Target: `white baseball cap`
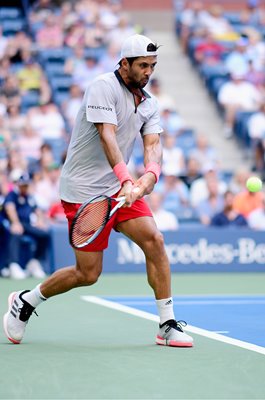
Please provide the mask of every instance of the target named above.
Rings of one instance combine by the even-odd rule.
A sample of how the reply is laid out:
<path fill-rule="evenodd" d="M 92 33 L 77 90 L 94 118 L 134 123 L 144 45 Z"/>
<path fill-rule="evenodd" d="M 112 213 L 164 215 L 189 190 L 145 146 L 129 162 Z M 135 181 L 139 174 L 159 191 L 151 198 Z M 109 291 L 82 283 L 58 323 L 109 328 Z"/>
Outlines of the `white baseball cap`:
<path fill-rule="evenodd" d="M 121 53 L 121 58 L 143 57 L 150 56 L 156 56 L 158 55 L 157 50 L 158 50 L 158 46 L 149 38 L 145 36 L 137 34 L 131 36 L 125 40 L 122 46 Z"/>

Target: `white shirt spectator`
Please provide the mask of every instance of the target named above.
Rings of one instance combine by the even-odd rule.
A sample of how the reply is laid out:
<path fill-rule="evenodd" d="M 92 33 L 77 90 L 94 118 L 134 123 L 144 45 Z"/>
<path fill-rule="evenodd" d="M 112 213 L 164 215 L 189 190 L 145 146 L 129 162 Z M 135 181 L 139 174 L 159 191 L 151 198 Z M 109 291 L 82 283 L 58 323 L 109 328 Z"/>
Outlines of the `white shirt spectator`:
<path fill-rule="evenodd" d="M 253 139 L 261 139 L 265 138 L 265 113 L 263 112 L 257 112 L 250 117 L 248 121 L 248 128 L 249 136 Z"/>
<path fill-rule="evenodd" d="M 162 209 L 159 210 L 153 213 L 153 216 L 159 231 L 163 232 L 166 231 L 174 231 L 178 229 L 178 222 L 176 217 L 175 214 L 169 211 Z"/>
<path fill-rule="evenodd" d="M 167 135 L 164 140 L 163 156 L 162 173 L 165 175 L 172 175 L 177 176 L 184 171 L 185 165 L 184 156 L 183 152 L 181 148 L 176 146 L 175 145 L 176 137 Z"/>
<path fill-rule="evenodd" d="M 62 138 L 64 135 L 65 124 L 63 119 L 56 106 L 52 104 L 46 104 L 29 110 L 28 117 L 29 123 L 34 130 L 39 133 L 40 137 L 45 141 L 47 139 L 55 139 Z"/>
<path fill-rule="evenodd" d="M 249 214 L 249 215 L 247 219 L 249 227 L 256 230 L 265 230 L 265 212 L 264 208 L 259 208 L 254 210 Z"/>
<path fill-rule="evenodd" d="M 248 82 L 244 81 L 237 82 L 229 81 L 222 86 L 219 92 L 218 96 L 218 100 L 221 104 L 226 105 L 237 105 L 246 111 L 252 111 L 256 110 L 261 100 L 261 93 L 257 90 L 255 86 Z"/>

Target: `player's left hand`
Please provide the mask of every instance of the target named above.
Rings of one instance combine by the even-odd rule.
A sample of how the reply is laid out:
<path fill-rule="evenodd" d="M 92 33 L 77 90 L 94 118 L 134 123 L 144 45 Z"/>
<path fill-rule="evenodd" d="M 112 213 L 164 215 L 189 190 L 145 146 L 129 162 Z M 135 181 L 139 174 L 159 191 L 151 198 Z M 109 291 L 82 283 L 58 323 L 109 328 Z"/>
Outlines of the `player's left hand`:
<path fill-rule="evenodd" d="M 143 175 L 136 181 L 135 186 L 139 187 L 139 197 L 143 197 L 145 195 L 149 194 L 153 191 L 156 181 L 156 179 L 153 173 L 152 172 L 148 172 Z"/>

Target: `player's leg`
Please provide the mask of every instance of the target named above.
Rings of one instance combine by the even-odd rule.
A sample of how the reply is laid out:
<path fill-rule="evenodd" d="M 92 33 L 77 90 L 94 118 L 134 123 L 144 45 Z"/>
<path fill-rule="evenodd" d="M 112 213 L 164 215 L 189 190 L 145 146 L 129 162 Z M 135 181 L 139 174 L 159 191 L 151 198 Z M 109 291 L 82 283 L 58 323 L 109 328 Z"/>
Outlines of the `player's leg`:
<path fill-rule="evenodd" d="M 8 299 L 8 310 L 3 319 L 3 324 L 5 333 L 9 340 L 16 344 L 20 343 L 23 337 L 26 325 L 29 319 L 36 307 L 48 298 L 68 291 L 74 288 L 82 286 L 91 285 L 95 283 L 100 275 L 102 270 L 103 251 L 93 252 L 89 252 L 75 251 L 76 259 L 76 266 L 72 266 L 64 268 L 58 270 L 49 277 L 41 284 L 31 291 L 27 290 L 11 293 Z"/>
<path fill-rule="evenodd" d="M 170 267 L 164 244 L 163 236 L 158 230 L 153 218 L 148 216 L 148 217 L 135 218 L 122 222 L 117 225 L 117 229 L 136 243 L 143 251 L 145 255 L 148 281 L 154 292 L 160 318 L 160 328 L 156 340 L 157 344 L 179 347 L 191 347 L 193 344 L 193 339 L 183 331 L 180 323 L 175 320 L 173 308 L 173 300 L 171 296 L 171 276 Z"/>

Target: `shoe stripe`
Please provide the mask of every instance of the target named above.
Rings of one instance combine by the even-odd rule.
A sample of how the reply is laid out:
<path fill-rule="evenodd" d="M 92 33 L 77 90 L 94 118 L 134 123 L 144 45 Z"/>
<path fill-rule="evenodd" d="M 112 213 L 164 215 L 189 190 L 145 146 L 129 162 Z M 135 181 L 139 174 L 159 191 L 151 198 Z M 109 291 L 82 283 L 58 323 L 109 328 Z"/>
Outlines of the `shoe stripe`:
<path fill-rule="evenodd" d="M 18 304 L 16 300 L 14 300 L 14 304 L 17 308 L 18 306 Z"/>
<path fill-rule="evenodd" d="M 15 319 L 17 315 L 12 311 L 14 310 L 11 310 L 10 313 Z"/>
<path fill-rule="evenodd" d="M 18 308 L 13 305 L 12 304 L 12 308 L 10 309 L 13 309 L 16 313 L 18 310 Z"/>

